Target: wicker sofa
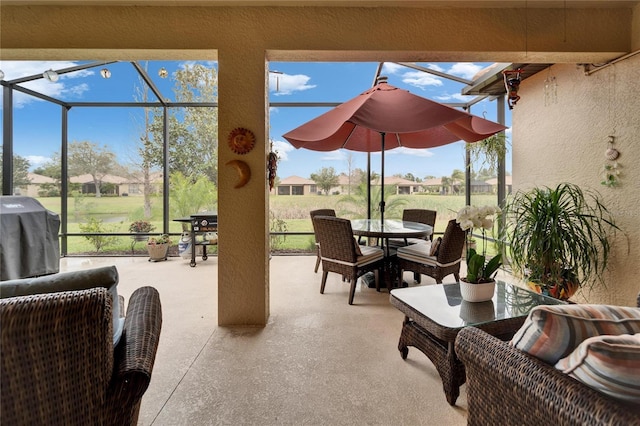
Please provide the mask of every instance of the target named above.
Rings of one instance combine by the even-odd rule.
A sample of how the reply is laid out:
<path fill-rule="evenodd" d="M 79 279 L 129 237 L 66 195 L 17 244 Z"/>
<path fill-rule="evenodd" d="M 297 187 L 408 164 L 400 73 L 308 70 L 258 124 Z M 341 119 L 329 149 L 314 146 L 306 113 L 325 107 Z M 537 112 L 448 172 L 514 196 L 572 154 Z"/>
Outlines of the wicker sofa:
<path fill-rule="evenodd" d="M 640 407 L 614 399 L 594 390 L 544 362 L 474 327 L 468 327 L 458 333 L 455 344 L 456 354 L 465 365 L 466 375 L 469 425 L 561 425 L 640 425 Z M 637 303 L 640 308 L 640 295 Z"/>
<path fill-rule="evenodd" d="M 124 327 L 118 342 L 114 347 L 113 290 L 117 284 L 118 276 L 114 266 L 86 271 L 56 274 L 39 278 L 0 282 L 1 364 L 0 376 L 2 393 L 0 423 L 10 425 L 32 425 L 36 424 L 59 425 L 136 425 L 141 399 L 149 384 L 157 350 L 162 320 L 161 306 L 158 291 L 151 287 L 141 287 L 131 295 L 124 315 L 124 298 L 118 296 L 118 317 L 124 316 Z"/>

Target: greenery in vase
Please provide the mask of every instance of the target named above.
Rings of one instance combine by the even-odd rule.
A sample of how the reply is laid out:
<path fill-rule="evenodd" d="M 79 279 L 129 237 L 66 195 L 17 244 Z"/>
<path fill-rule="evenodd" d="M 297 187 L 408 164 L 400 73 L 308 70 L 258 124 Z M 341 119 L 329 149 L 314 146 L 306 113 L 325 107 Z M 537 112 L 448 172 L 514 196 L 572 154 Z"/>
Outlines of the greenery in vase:
<path fill-rule="evenodd" d="M 528 281 L 539 285 L 554 297 L 568 299 L 578 287 L 599 282 L 603 284 L 602 274 L 607 268 L 611 246 L 609 239 L 618 228 L 611 214 L 603 204 L 597 192 L 580 189 L 576 184 L 562 183 L 554 188 L 542 187 L 519 192 L 508 198 L 504 209 L 505 225 L 501 239 L 510 246 L 510 259 L 516 273 L 520 273 Z"/>
<path fill-rule="evenodd" d="M 502 258 L 501 253 L 497 254 L 487 262 L 486 257 L 487 241 L 486 243 L 485 232 L 493 228 L 494 220 L 495 216 L 501 214 L 501 209 L 497 206 L 466 206 L 458 212 L 456 220 L 460 225 L 461 229 L 471 235 L 474 228 L 481 229 L 482 235 L 482 254 L 478 253 L 475 248 L 471 248 L 467 245 L 466 261 L 467 263 L 467 275 L 465 280 L 470 283 L 484 283 L 493 281 L 495 274 L 502 264 Z"/>

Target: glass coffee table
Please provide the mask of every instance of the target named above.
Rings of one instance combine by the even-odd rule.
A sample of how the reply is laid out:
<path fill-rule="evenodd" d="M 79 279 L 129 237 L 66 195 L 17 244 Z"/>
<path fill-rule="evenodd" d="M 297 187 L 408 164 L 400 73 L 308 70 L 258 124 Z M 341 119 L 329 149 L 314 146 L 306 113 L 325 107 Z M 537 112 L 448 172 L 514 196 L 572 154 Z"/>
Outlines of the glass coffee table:
<path fill-rule="evenodd" d="M 405 314 L 403 325 L 398 347 L 403 359 L 407 358 L 409 346 L 413 346 L 425 354 L 434 364 L 442 380 L 446 398 L 450 405 L 454 405 L 459 395 L 459 388 L 466 380 L 464 366 L 458 359 L 454 350 L 454 344 L 458 331 L 467 326 L 475 326 L 503 340 L 509 340 L 522 325 L 531 309 L 539 305 L 565 304 L 565 302 L 519 287 L 498 281 L 493 299 L 485 302 L 465 302 L 461 297 L 459 284 L 429 285 L 391 290 L 390 303 Z"/>

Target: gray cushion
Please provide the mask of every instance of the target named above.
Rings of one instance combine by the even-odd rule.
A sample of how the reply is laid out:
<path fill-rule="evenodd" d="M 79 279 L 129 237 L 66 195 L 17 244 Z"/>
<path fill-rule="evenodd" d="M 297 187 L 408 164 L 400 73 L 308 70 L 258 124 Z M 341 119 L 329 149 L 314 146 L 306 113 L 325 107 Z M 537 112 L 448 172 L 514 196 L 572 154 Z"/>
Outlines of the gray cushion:
<path fill-rule="evenodd" d="M 119 281 L 118 271 L 115 266 L 108 266 L 93 269 L 60 273 L 34 278 L 19 279 L 0 282 L 0 298 L 4 298 L 56 292 L 82 290 L 99 287 L 107 288 L 112 296 L 114 346 L 119 342 L 123 329 L 124 320 L 120 318 L 120 303 L 117 291 L 117 285 Z"/>

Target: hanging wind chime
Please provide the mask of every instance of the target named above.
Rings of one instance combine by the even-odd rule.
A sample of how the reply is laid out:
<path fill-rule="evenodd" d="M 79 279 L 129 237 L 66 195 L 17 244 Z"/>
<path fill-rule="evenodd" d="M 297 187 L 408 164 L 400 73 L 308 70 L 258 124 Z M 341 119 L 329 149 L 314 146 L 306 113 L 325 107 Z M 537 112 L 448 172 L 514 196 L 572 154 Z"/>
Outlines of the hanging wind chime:
<path fill-rule="evenodd" d="M 619 152 L 613 145 L 615 141 L 615 137 L 610 135 L 608 143 L 608 147 L 605 152 L 605 157 L 606 159 L 603 170 L 603 180 L 601 184 L 608 187 L 616 187 L 619 183 L 618 177 L 620 173 L 620 167 L 617 161 L 620 154 Z"/>

